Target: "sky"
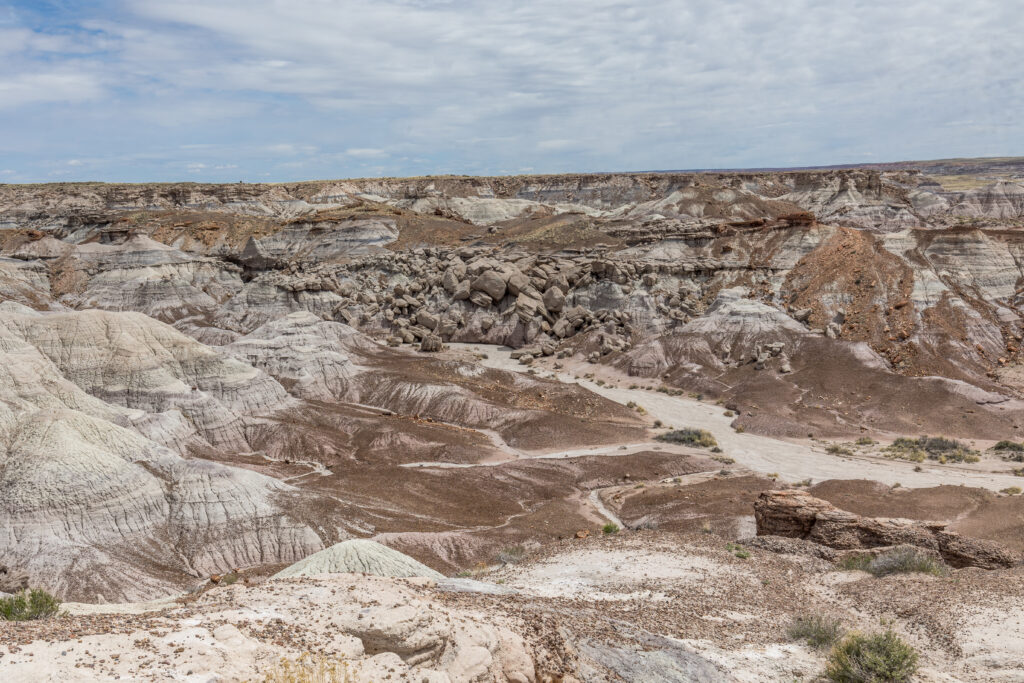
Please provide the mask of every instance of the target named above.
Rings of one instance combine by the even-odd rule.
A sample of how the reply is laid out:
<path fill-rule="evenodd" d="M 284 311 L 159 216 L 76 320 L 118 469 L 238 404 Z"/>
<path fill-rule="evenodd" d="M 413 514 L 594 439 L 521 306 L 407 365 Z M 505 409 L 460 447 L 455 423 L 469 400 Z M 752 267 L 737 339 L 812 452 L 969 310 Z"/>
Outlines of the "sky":
<path fill-rule="evenodd" d="M 1024 155 L 1024 3 L 1014 0 L 772 0 L 513 0 L 21 0 L 0 2 L 0 183 L 101 180 L 226 182 L 439 174 L 502 174 L 805 166 L 973 156 Z"/>

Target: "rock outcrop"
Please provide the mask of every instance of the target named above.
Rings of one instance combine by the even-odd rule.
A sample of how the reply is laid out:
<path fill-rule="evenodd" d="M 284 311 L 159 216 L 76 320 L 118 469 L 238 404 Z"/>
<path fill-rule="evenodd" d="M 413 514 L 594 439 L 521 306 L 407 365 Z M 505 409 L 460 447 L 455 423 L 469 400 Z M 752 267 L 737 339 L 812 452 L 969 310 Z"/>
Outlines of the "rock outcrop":
<path fill-rule="evenodd" d="M 948 564 L 954 567 L 979 567 L 985 569 L 1005 568 L 1020 564 L 1021 559 L 995 543 L 967 538 L 946 530 L 947 523 L 864 517 L 838 509 L 829 502 L 815 498 L 806 492 L 794 490 L 775 490 L 761 493 L 754 507 L 758 536 L 777 536 L 804 539 L 835 549 L 850 550 L 907 545 L 915 546 L 936 552 Z"/>

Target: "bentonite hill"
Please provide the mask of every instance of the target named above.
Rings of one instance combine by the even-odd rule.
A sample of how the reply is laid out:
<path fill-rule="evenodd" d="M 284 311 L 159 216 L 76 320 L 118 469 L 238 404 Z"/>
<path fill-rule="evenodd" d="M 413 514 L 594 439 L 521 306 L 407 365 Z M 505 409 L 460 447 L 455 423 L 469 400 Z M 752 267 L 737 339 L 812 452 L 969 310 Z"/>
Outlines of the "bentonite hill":
<path fill-rule="evenodd" d="M 986 159 L 807 170 L 339 180 L 288 184 L 0 185 L 0 592 L 42 587 L 70 603 L 60 618 L 26 625 L 0 621 L 0 680 L 254 680 L 282 657 L 328 656 L 359 681 L 812 681 L 828 653 L 790 636 L 789 624 L 819 614 L 865 634 L 889 627 L 917 650 L 920 680 L 1024 680 L 1024 159 Z M 935 571 L 887 574 L 868 562 L 911 553 Z"/>

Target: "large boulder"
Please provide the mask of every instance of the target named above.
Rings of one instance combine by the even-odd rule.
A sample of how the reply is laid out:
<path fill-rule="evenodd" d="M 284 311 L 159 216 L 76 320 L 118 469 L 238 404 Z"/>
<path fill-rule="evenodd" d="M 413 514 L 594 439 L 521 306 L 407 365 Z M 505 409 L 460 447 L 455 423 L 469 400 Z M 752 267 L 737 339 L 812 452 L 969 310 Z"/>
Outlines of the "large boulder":
<path fill-rule="evenodd" d="M 495 302 L 500 302 L 505 295 L 507 287 L 506 281 L 501 274 L 493 270 L 483 271 L 471 284 L 472 291 L 480 291 L 485 293 Z"/>
<path fill-rule="evenodd" d="M 556 313 L 561 311 L 565 302 L 565 297 L 562 289 L 556 286 L 552 286 L 543 294 L 543 302 L 548 311 Z"/>
<path fill-rule="evenodd" d="M 779 536 L 804 539 L 832 548 L 844 550 L 866 549 L 902 545 L 911 545 L 935 551 L 952 567 L 976 567 L 991 569 L 1015 566 L 1021 559 L 994 542 L 967 538 L 946 530 L 947 523 L 904 519 L 863 517 L 837 508 L 829 502 L 814 497 L 805 491 L 791 490 L 762 492 L 755 504 L 755 517 L 758 535 Z"/>
<path fill-rule="evenodd" d="M 456 286 L 452 295 L 453 299 L 457 301 L 469 299 L 471 295 L 471 285 L 469 280 L 461 280 Z"/>

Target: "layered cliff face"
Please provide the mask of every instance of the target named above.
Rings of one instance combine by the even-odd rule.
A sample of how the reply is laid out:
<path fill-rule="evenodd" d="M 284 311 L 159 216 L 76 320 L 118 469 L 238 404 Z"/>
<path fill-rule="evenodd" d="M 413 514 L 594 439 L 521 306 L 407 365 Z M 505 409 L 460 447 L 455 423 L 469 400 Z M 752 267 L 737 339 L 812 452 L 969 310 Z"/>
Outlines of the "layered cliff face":
<path fill-rule="evenodd" d="M 0 563 L 32 573 L 38 582 L 79 598 L 145 597 L 188 584 L 189 578 L 242 565 L 289 562 L 351 535 L 499 528 L 580 492 L 507 470 L 493 476 L 467 471 L 453 488 L 455 466 L 520 458 L 523 453 L 645 440 L 645 421 L 636 413 L 575 386 L 485 368 L 464 358 L 430 355 L 450 343 L 512 346 L 523 364 L 611 367 L 646 385 L 722 400 L 748 431 L 784 436 L 925 433 L 996 439 L 1024 435 L 1021 371 L 1024 187 L 1018 177 L 983 178 L 966 188 L 912 169 L 855 169 L 771 173 L 625 174 L 484 178 L 375 179 L 274 185 L 0 186 L 0 432 L 0 502 L 4 507 Z M 408 467 L 422 462 L 443 463 L 449 470 Z"/>

